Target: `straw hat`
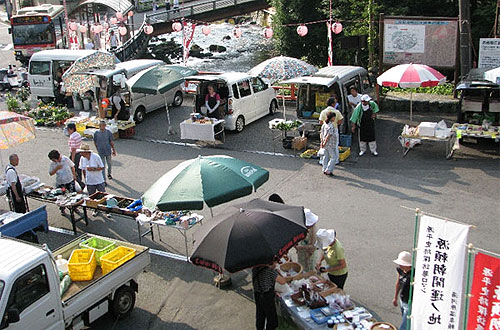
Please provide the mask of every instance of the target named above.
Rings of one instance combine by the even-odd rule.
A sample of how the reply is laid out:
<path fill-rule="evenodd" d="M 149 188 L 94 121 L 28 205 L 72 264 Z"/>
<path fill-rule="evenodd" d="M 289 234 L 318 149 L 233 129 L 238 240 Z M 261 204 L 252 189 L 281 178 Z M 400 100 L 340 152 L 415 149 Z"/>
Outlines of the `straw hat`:
<path fill-rule="evenodd" d="M 317 240 L 317 244 L 319 248 L 323 248 L 323 249 L 327 247 L 334 242 L 335 238 L 336 238 L 336 234 L 335 230 L 331 229 L 319 229 L 316 234 Z"/>
<path fill-rule="evenodd" d="M 401 251 L 403 252 L 400 252 L 397 259 L 392 261 L 398 265 L 403 266 L 411 266 L 412 264 L 412 257 L 410 253 L 406 251 Z"/>
<path fill-rule="evenodd" d="M 91 152 L 90 147 L 88 144 L 82 144 L 80 148 L 75 151 L 82 153 L 83 152 Z"/>

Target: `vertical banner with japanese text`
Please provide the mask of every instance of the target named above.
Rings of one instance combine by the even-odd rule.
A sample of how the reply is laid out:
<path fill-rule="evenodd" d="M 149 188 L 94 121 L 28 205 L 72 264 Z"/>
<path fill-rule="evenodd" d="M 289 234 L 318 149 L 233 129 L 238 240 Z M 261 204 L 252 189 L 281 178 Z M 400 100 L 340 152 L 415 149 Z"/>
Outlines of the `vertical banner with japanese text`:
<path fill-rule="evenodd" d="M 500 329 L 500 259 L 492 256 L 487 255 L 482 253 L 478 253 L 475 258 L 470 301 L 468 315 L 467 329 L 477 330 L 496 329 Z"/>
<path fill-rule="evenodd" d="M 411 310 L 411 330 L 422 330 L 445 329 L 449 330 L 459 329 L 460 311 L 462 300 L 462 284 L 464 276 L 464 271 L 466 244 L 469 226 L 424 215 L 420 219 L 420 227 L 418 235 L 413 294 Z"/>

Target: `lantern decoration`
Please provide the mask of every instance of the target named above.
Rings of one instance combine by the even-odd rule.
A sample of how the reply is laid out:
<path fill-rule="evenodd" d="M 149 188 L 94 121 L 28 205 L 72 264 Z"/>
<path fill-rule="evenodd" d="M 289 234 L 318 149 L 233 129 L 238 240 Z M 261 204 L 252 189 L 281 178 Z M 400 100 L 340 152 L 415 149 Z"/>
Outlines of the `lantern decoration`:
<path fill-rule="evenodd" d="M 118 20 L 117 19 L 116 17 L 111 17 L 110 20 L 110 24 L 114 25 L 115 24 L 116 24 Z"/>
<path fill-rule="evenodd" d="M 120 12 L 116 12 L 116 14 L 115 14 L 117 19 L 120 20 L 122 20 L 123 16 L 124 15 Z"/>
<path fill-rule="evenodd" d="M 332 32 L 335 32 L 333 33 L 338 34 L 342 32 L 343 28 L 342 24 L 339 22 L 335 22 L 332 26 Z"/>
<path fill-rule="evenodd" d="M 202 28 L 202 33 L 206 36 L 210 34 L 211 32 L 211 27 L 208 25 L 204 25 Z"/>
<path fill-rule="evenodd" d="M 86 33 L 87 31 L 87 26 L 85 25 L 80 25 L 79 30 L 81 33 Z"/>
<path fill-rule="evenodd" d="M 182 24 L 179 22 L 174 22 L 172 25 L 172 30 L 176 32 L 178 32 L 182 30 Z"/>
<path fill-rule="evenodd" d="M 147 35 L 148 35 L 152 34 L 154 29 L 152 25 L 149 24 L 145 26 L 144 31 Z"/>
<path fill-rule="evenodd" d="M 77 24 L 75 22 L 71 22 L 69 25 L 69 29 L 72 31 L 76 31 L 78 28 Z"/>
<path fill-rule="evenodd" d="M 308 29 L 306 25 L 299 25 L 301 26 L 297 27 L 297 34 L 302 37 L 303 37 L 308 34 Z"/>
<path fill-rule="evenodd" d="M 123 36 L 127 34 L 127 28 L 125 26 L 121 26 L 118 30 L 120 35 Z"/>
<path fill-rule="evenodd" d="M 134 12 L 132 11 L 130 11 L 127 13 L 128 17 L 132 17 L 134 14 Z"/>
<path fill-rule="evenodd" d="M 272 38 L 273 34 L 273 32 L 272 28 L 268 27 L 266 27 L 263 32 L 264 37 L 267 39 L 268 39 Z"/>
<path fill-rule="evenodd" d="M 238 38 L 241 37 L 242 33 L 241 28 L 240 30 L 239 26 L 237 26 L 233 29 L 233 33 L 234 37 Z"/>

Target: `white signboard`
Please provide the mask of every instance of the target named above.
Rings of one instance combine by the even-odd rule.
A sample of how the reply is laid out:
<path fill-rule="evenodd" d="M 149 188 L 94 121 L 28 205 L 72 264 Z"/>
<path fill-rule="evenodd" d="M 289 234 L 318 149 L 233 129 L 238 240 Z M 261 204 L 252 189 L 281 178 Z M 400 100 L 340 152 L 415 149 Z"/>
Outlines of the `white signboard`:
<path fill-rule="evenodd" d="M 420 222 L 415 269 L 414 283 L 411 313 L 411 330 L 450 330 L 459 329 L 460 311 L 462 299 L 462 284 L 464 273 L 464 262 L 466 250 L 466 243 L 469 227 L 461 224 L 423 215 Z"/>
<path fill-rule="evenodd" d="M 384 52 L 409 53 L 424 53 L 425 49 L 425 33 L 426 25 L 415 25 L 393 24 L 384 24 L 385 31 L 384 34 Z"/>
<path fill-rule="evenodd" d="M 500 66 L 500 38 L 481 38 L 479 44 L 479 57 L 478 68 L 495 68 Z"/>

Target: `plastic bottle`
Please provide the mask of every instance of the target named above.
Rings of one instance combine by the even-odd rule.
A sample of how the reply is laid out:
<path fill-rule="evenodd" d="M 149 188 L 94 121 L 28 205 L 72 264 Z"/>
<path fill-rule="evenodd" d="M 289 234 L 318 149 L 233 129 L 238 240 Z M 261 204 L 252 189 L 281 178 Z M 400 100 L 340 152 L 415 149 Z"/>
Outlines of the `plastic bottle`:
<path fill-rule="evenodd" d="M 62 255 L 58 255 L 56 260 L 56 264 L 59 271 L 60 271 L 64 274 L 68 274 L 68 262 L 67 260 L 62 258 Z"/>
<path fill-rule="evenodd" d="M 60 283 L 60 288 L 61 298 L 67 290 L 71 284 L 72 283 L 71 279 L 69 275 L 65 275 L 63 279 Z"/>

